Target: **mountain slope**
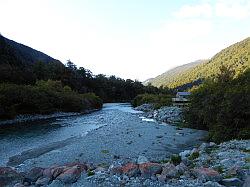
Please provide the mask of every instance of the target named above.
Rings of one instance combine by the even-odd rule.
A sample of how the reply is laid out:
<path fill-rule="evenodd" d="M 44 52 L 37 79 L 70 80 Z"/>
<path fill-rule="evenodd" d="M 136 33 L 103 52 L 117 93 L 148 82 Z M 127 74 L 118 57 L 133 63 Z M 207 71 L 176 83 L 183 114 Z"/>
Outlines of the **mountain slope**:
<path fill-rule="evenodd" d="M 205 78 L 213 77 L 221 71 L 219 70 L 222 65 L 227 67 L 235 71 L 235 76 L 237 76 L 242 73 L 247 69 L 250 68 L 250 37 L 249 37 L 244 40 L 234 44 L 222 50 L 209 60 L 195 66 L 179 74 L 175 75 L 170 79 L 166 79 L 169 81 L 164 81 L 160 82 L 160 84 L 156 81 L 156 83 L 152 82 L 153 85 L 160 86 L 160 85 L 167 86 L 171 88 L 174 88 L 189 84 L 192 86 L 192 82 L 195 82 L 201 80 Z M 164 75 L 161 76 L 164 77 Z"/>
<path fill-rule="evenodd" d="M 145 81 L 144 82 L 145 85 L 152 84 L 154 86 L 155 86 L 159 87 L 163 85 L 163 86 L 167 86 L 173 82 L 175 82 L 178 78 L 179 77 L 186 72 L 192 69 L 198 65 L 202 64 L 206 62 L 206 60 L 199 60 L 186 64 L 177 67 L 169 70 L 162 74 L 154 78 L 149 79 Z"/>
<path fill-rule="evenodd" d="M 46 77 L 46 79 L 55 79 L 56 76 L 60 75 L 64 66 L 61 62 L 41 52 L 24 45 L 11 40 L 4 37 L 0 34 L 0 82 L 10 82 L 20 84 L 33 83 L 36 79 L 40 79 Z"/>
<path fill-rule="evenodd" d="M 24 65 L 29 65 L 36 62 L 40 61 L 41 62 L 48 63 L 54 61 L 59 61 L 43 53 L 32 48 L 16 42 L 4 37 L 1 34 L 0 36 L 0 63 L 11 63 L 11 59 L 14 58 L 20 63 Z"/>

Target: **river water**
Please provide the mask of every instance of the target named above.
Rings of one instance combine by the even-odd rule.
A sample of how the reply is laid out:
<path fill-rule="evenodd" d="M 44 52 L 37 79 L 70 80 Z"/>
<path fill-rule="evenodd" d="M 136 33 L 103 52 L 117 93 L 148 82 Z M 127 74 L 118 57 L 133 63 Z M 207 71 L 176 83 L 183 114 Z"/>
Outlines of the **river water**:
<path fill-rule="evenodd" d="M 204 132 L 190 129 L 185 129 L 180 132 L 173 126 L 159 124 L 154 121 L 148 121 L 141 117 L 141 112 L 135 111 L 129 104 L 113 103 L 111 104 L 105 104 L 102 110 L 94 112 L 90 114 L 70 117 L 65 117 L 7 126 L 0 127 L 0 166 L 8 165 L 17 167 L 24 165 L 32 167 L 37 166 L 46 166 L 51 164 L 69 162 L 76 160 L 99 162 L 111 162 L 114 155 L 132 158 L 142 154 L 155 159 L 165 157 L 168 153 L 177 152 L 187 147 L 193 146 L 200 141 L 198 139 L 204 136 Z M 110 154 L 103 155 L 104 150 Z"/>

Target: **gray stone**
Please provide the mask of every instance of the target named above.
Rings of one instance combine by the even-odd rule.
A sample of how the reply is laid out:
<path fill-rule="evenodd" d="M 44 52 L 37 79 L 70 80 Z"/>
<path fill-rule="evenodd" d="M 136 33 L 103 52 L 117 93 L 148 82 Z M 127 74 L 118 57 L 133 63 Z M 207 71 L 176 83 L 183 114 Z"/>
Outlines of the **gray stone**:
<path fill-rule="evenodd" d="M 58 180 L 53 180 L 51 184 L 48 185 L 48 187 L 64 187 L 65 185 L 62 181 Z"/>
<path fill-rule="evenodd" d="M 188 170 L 188 168 L 185 164 L 181 162 L 180 164 L 176 166 L 176 168 L 179 174 L 183 174 L 184 172 Z"/>
<path fill-rule="evenodd" d="M 199 148 L 200 151 L 205 151 L 205 149 L 209 147 L 209 144 L 207 143 L 202 143 Z"/>
<path fill-rule="evenodd" d="M 189 156 L 191 153 L 191 151 L 190 150 L 186 150 L 184 151 L 179 153 L 179 157 L 180 155 L 183 160 L 184 158 Z"/>
<path fill-rule="evenodd" d="M 15 187 L 25 187 L 22 183 L 18 183 L 13 186 Z"/>
<path fill-rule="evenodd" d="M 163 182 L 169 178 L 173 178 L 178 176 L 178 174 L 179 174 L 177 169 L 176 169 L 175 165 L 168 163 L 166 164 L 164 164 L 161 175 L 159 175 L 157 176 L 159 181 Z"/>
<path fill-rule="evenodd" d="M 147 163 L 150 161 L 144 156 L 139 156 L 137 160 L 137 164 L 140 164 Z"/>
<path fill-rule="evenodd" d="M 213 147 L 217 145 L 215 144 L 217 143 L 211 142 L 209 143 L 209 147 Z"/>
<path fill-rule="evenodd" d="M 225 186 L 230 187 L 230 186 L 234 186 L 238 187 L 242 186 L 243 183 L 244 182 L 237 178 L 226 178 L 228 179 L 223 179 L 221 183 Z"/>
<path fill-rule="evenodd" d="M 205 187 L 221 187 L 223 186 L 219 184 L 219 183 L 211 181 L 209 181 L 205 183 L 204 186 Z"/>
<path fill-rule="evenodd" d="M 45 178 L 40 178 L 36 181 L 35 185 L 38 186 L 45 186 L 49 184 L 50 180 L 50 178 L 44 177 Z"/>

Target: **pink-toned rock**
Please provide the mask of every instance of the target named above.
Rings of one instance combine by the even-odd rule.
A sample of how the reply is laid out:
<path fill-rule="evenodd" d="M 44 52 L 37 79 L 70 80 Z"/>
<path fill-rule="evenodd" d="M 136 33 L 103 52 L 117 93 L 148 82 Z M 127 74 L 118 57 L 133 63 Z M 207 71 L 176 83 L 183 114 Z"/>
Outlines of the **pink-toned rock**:
<path fill-rule="evenodd" d="M 129 163 L 127 164 L 120 169 L 122 169 L 122 173 L 130 177 L 134 177 L 139 175 L 140 173 L 140 171 L 138 165 L 133 163 Z"/>
<path fill-rule="evenodd" d="M 13 185 L 19 182 L 21 182 L 24 177 L 16 171 L 9 167 L 0 167 L 0 186 Z"/>
<path fill-rule="evenodd" d="M 131 163 L 129 163 L 123 166 L 117 167 L 116 167 L 112 169 L 111 173 L 116 174 L 124 174 L 128 176 L 129 177 L 134 177 L 139 175 L 140 173 L 139 166 L 137 164 Z"/>
<path fill-rule="evenodd" d="M 160 174 L 162 171 L 162 166 L 160 164 L 156 163 L 155 163 L 147 162 L 149 163 L 144 163 L 139 165 L 139 167 L 142 177 L 147 178 L 151 178 L 149 177 L 153 176 L 157 174 Z"/>
<path fill-rule="evenodd" d="M 213 169 L 209 168 L 196 168 L 198 169 L 194 169 L 193 172 L 193 173 L 197 178 L 206 180 L 207 181 L 212 181 L 217 182 L 221 180 L 222 178 L 218 172 Z"/>
<path fill-rule="evenodd" d="M 63 172 L 63 173 L 60 174 L 56 179 L 57 179 L 65 183 L 66 184 L 70 184 L 76 182 L 79 177 L 80 177 L 82 170 L 83 169 L 79 166 L 72 166 L 74 167 L 65 168 Z"/>

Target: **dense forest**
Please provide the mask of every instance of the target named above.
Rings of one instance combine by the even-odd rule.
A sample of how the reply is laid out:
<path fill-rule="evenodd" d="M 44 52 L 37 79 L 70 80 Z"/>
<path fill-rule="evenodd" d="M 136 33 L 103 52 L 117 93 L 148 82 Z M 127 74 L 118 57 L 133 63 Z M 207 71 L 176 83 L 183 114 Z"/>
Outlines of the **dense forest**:
<path fill-rule="evenodd" d="M 147 85 L 151 84 L 152 85 L 158 87 L 170 84 L 173 82 L 174 82 L 179 79 L 180 76 L 185 73 L 189 71 L 199 65 L 204 63 L 208 61 L 209 60 L 199 60 L 186 64 L 182 65 L 175 68 L 171 69 L 160 75 L 156 77 L 145 81 L 144 84 Z"/>
<path fill-rule="evenodd" d="M 229 140 L 237 138 L 238 139 L 250 139 L 250 69 L 245 70 L 244 72 L 236 77 L 235 76 L 237 72 L 224 66 L 221 66 L 218 75 L 214 78 L 207 79 L 203 84 L 193 91 L 190 100 L 190 104 L 188 108 L 185 113 L 185 119 L 190 127 L 201 129 L 209 130 L 209 136 L 211 140 L 218 142 Z"/>
<path fill-rule="evenodd" d="M 151 80 L 152 85 L 158 86 L 162 85 L 171 88 L 178 88 L 178 90 L 185 90 L 190 88 L 201 83 L 204 79 L 216 76 L 220 71 L 220 66 L 225 66 L 235 70 L 235 77 L 236 77 L 250 67 L 250 38 L 246 38 L 246 39 L 242 41 L 232 45 L 224 49 L 218 53 L 213 57 L 211 59 L 204 62 L 186 70 L 175 76 L 168 81 L 165 81 L 164 76 L 167 76 L 167 74 L 159 77 L 162 79 Z"/>
<path fill-rule="evenodd" d="M 82 67 L 78 67 L 73 63 L 69 59 L 65 65 L 59 61 L 52 58 L 47 55 L 28 47 L 5 38 L 0 35 L 0 118 L 13 117 L 17 114 L 22 113 L 46 113 L 56 111 L 66 111 L 67 109 L 63 107 L 63 103 L 68 107 L 68 111 L 80 111 L 86 108 L 85 106 L 80 107 L 76 104 L 77 102 L 90 106 L 97 108 L 101 106 L 99 98 L 104 102 L 119 102 L 130 101 L 139 94 L 147 93 L 154 94 L 165 93 L 169 91 L 167 88 L 158 88 L 151 86 L 144 86 L 141 82 L 128 79 L 126 80 L 113 76 L 106 76 L 102 74 L 97 75 L 93 75 L 91 71 Z M 60 104 L 54 102 L 59 99 L 62 103 Z M 52 85 L 55 85 L 58 89 L 54 90 Z M 44 99 L 38 100 L 39 96 Z M 47 108 L 45 105 L 52 106 Z M 90 105 L 86 104 L 88 103 L 93 103 Z"/>

